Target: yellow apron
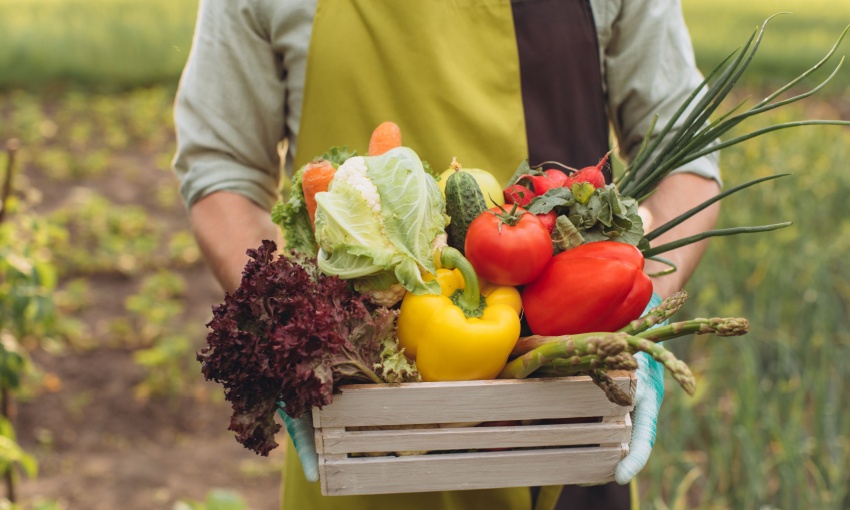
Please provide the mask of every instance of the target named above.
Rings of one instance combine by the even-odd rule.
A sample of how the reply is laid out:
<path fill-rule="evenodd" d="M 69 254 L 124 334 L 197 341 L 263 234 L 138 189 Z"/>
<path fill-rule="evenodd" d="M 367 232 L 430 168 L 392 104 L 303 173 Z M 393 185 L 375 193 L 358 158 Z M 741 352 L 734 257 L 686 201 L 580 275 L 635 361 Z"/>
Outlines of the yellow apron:
<path fill-rule="evenodd" d="M 297 169 L 333 146 L 347 146 L 365 155 L 371 131 L 383 121 L 391 120 L 401 127 L 403 144 L 413 149 L 438 172 L 448 167 L 454 156 L 466 167 L 484 168 L 494 174 L 504 184 L 523 160 L 529 158 L 529 140 L 541 138 L 526 132 L 526 111 L 537 98 L 523 87 L 511 0 L 318 0 L 313 26 L 295 165 Z M 532 501 L 529 489 L 525 488 L 362 496 L 321 496 L 319 483 L 307 483 L 290 440 L 282 492 L 283 510 L 364 510 L 368 509 L 443 510 L 531 510 Z M 537 498 L 536 509 L 553 509 L 561 487 L 543 487 Z M 594 164 L 607 146 L 607 131 L 586 151 Z M 595 105 L 602 93 L 599 86 L 598 97 L 584 100 L 600 113 L 604 125 L 604 104 Z M 574 130 L 577 123 L 560 114 L 550 116 Z M 594 31 L 593 49 L 582 49 L 591 61 L 597 60 Z M 550 6 L 558 7 L 558 2 L 549 0 Z M 544 126 L 542 132 L 556 132 Z M 590 13 L 584 0 L 581 7 Z"/>
<path fill-rule="evenodd" d="M 437 171 L 448 168 L 454 156 L 465 166 L 488 169 L 503 181 L 507 180 L 527 154 L 516 44 L 510 2 L 506 0 L 318 0 L 309 52 L 301 123 L 295 164 L 297 168 L 336 145 L 347 145 L 365 155 L 371 131 L 381 122 L 391 120 L 401 127 L 403 144 L 411 148 Z"/>

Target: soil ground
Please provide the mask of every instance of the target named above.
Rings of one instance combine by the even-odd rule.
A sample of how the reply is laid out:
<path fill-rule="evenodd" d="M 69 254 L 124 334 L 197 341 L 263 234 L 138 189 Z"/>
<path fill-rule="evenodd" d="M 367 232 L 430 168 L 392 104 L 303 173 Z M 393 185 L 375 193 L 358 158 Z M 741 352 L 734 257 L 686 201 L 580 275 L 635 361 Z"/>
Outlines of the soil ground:
<path fill-rule="evenodd" d="M 172 397 L 138 398 L 134 388 L 145 376 L 144 369 L 133 358 L 133 347 L 112 340 L 102 326 L 104 320 L 125 314 L 124 299 L 138 290 L 141 274 L 132 276 L 94 273 L 86 276 L 91 301 L 77 316 L 93 335 L 85 349 L 65 347 L 58 351 L 35 351 L 31 356 L 49 382 L 36 394 L 15 403 L 14 422 L 21 447 L 36 456 L 40 467 L 36 479 L 21 479 L 16 489 L 18 502 L 28 510 L 40 499 L 58 501 L 64 510 L 133 510 L 172 509 L 177 501 L 203 501 L 212 489 L 228 489 L 240 495 L 252 510 L 278 509 L 283 458 L 283 445 L 265 459 L 241 447 L 227 430 L 231 407 L 223 399 L 220 385 L 204 382 L 198 365 L 191 391 Z M 188 229 L 188 222 L 182 201 L 164 209 L 154 198 L 159 188 L 178 185 L 171 172 L 154 166 L 153 158 L 131 147 L 121 156 L 133 171 L 130 177 L 115 172 L 70 182 L 55 182 L 37 168 L 24 167 L 22 172 L 28 185 L 40 190 L 43 196 L 38 212 L 46 213 L 66 202 L 79 187 L 100 195 L 119 205 L 142 205 L 150 219 L 171 232 Z M 195 350 L 202 348 L 211 307 L 223 300 L 222 292 L 202 261 L 175 270 L 188 282 L 183 300 L 185 324 L 196 324 Z"/>
<path fill-rule="evenodd" d="M 61 501 L 67 509 L 106 510 L 170 509 L 178 499 L 202 501 L 211 489 L 222 488 L 233 490 L 245 499 L 251 509 L 272 509 L 277 507 L 282 449 L 274 450 L 269 458 L 262 458 L 242 448 L 226 430 L 230 412 L 227 405 L 193 397 L 181 397 L 173 401 L 140 401 L 133 398 L 134 386 L 142 376 L 140 367 L 133 361 L 130 350 L 103 349 L 63 356 L 39 356 L 38 361 L 44 370 L 57 375 L 61 381 L 61 390 L 39 396 L 36 403 L 19 405 L 17 422 L 22 446 L 37 455 L 40 466 L 38 477 L 32 481 L 24 480 L 20 488 L 20 501 L 34 500 L 39 497 Z"/>

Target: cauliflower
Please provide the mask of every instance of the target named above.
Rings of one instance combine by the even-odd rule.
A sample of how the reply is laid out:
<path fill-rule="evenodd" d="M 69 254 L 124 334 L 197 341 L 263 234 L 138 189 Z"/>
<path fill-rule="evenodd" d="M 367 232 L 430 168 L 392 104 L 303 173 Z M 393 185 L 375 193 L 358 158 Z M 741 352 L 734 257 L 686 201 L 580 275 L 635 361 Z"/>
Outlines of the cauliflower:
<path fill-rule="evenodd" d="M 383 306 L 389 308 L 393 307 L 401 301 L 407 291 L 400 283 L 396 283 L 385 289 L 374 289 L 366 292 L 366 297 L 373 303 L 379 306 Z"/>
<path fill-rule="evenodd" d="M 443 232 L 435 237 L 432 245 L 432 249 L 436 257 L 436 255 L 444 248 L 448 246 L 447 241 L 447 233 Z"/>
<path fill-rule="evenodd" d="M 434 255 L 435 237 L 445 234 L 444 200 L 437 184 L 424 170 L 420 159 L 410 148 L 398 147 L 378 156 L 348 158 L 337 170 L 328 191 L 316 194 L 317 205 L 315 227 L 315 237 L 320 248 L 317 257 L 319 268 L 325 273 L 354 281 L 355 288 L 362 292 L 381 291 L 377 299 L 382 302 L 403 295 L 403 291 L 390 289 L 394 284 L 401 283 L 405 289 L 415 293 L 439 293 L 439 285 L 433 281 L 424 281 L 422 274 L 435 272 Z"/>
<path fill-rule="evenodd" d="M 360 192 L 370 208 L 376 214 L 380 214 L 381 210 L 381 198 L 376 185 L 370 180 L 367 174 L 367 168 L 363 157 L 352 157 L 347 160 L 339 167 L 334 175 L 334 181 L 344 181 Z"/>

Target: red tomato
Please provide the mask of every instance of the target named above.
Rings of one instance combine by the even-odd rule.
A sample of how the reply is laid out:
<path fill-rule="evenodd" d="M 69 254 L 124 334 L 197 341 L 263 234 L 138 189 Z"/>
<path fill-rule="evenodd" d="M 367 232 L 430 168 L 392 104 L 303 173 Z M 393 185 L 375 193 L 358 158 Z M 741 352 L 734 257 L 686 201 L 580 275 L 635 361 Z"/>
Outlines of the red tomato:
<path fill-rule="evenodd" d="M 480 278 L 499 285 L 517 286 L 531 282 L 541 273 L 552 256 L 553 247 L 550 234 L 538 217 L 519 208 L 506 213 L 499 208 L 493 208 L 481 214 L 470 224 L 466 237 L 464 253 Z"/>
<path fill-rule="evenodd" d="M 616 331 L 632 320 L 638 318 L 651 298 L 653 288 L 649 278 L 643 271 L 644 257 L 634 245 L 609 241 L 600 241 L 581 245 L 554 256 L 539 277 L 522 289 L 522 305 L 529 327 L 535 335 L 561 335 L 594 332 Z"/>

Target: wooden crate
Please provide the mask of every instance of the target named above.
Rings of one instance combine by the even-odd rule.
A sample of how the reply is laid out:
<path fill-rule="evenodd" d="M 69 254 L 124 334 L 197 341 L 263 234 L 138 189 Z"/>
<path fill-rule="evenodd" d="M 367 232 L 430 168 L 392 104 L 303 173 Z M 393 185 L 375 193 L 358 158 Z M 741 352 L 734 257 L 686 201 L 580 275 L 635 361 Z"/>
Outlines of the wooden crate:
<path fill-rule="evenodd" d="M 321 488 L 323 495 L 346 495 L 478 489 L 504 487 L 599 483 L 613 480 L 614 467 L 627 453 L 631 433 L 630 408 L 613 404 L 588 376 L 559 378 L 372 385 L 368 384 L 344 386 L 342 395 L 336 395 L 332 404 L 313 411 Z M 439 427 L 435 424 L 547 419 L 548 424 L 496 426 L 465 426 Z M 624 391 L 634 394 L 634 373 L 612 372 L 615 381 Z M 406 452 L 424 450 L 428 454 L 365 456 L 361 454 L 377 452 Z M 378 430 L 358 430 L 364 427 L 382 427 Z M 568 418 L 571 423 L 550 423 Z"/>

